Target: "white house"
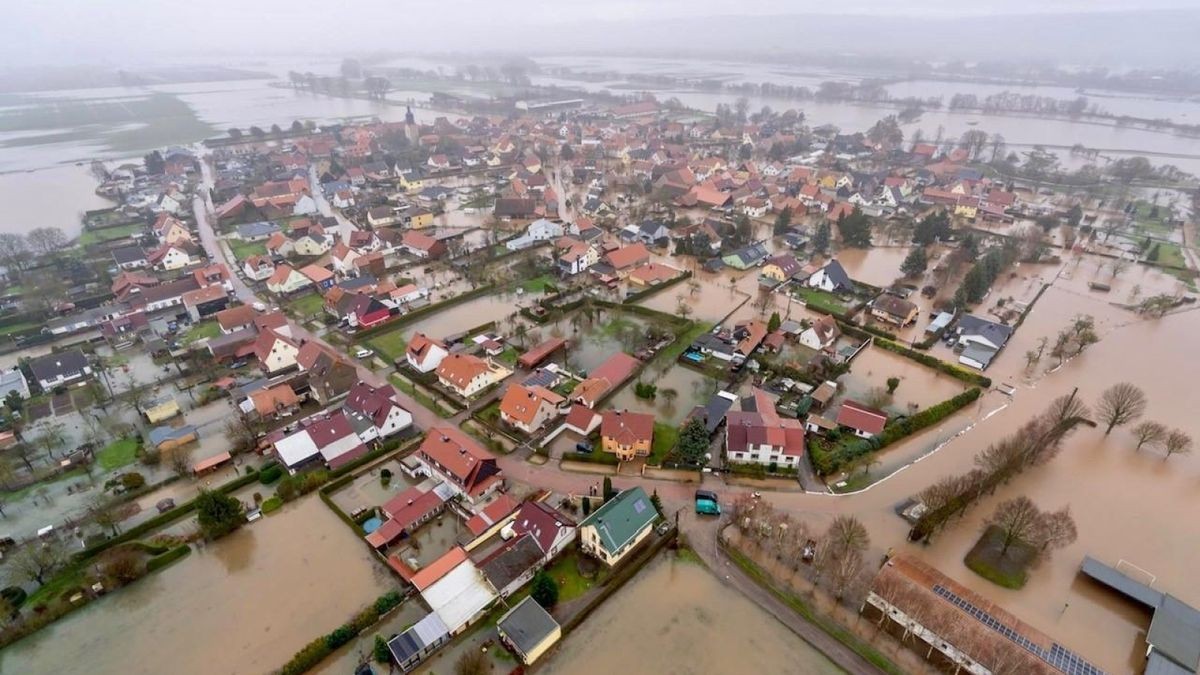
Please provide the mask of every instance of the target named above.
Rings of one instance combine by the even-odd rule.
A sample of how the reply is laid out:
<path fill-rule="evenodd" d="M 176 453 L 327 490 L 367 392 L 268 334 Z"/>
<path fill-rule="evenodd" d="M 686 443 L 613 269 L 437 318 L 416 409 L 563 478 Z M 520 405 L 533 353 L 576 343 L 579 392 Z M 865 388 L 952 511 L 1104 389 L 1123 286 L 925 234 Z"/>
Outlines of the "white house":
<path fill-rule="evenodd" d="M 0 399 L 6 398 L 14 392 L 18 394 L 21 399 L 28 399 L 30 394 L 28 383 L 22 371 L 14 366 L 13 370 L 0 372 Z"/>
<path fill-rule="evenodd" d="M 293 208 L 293 215 L 310 215 L 318 212 L 317 204 L 312 196 L 305 194 L 300 197 L 296 202 Z"/>
<path fill-rule="evenodd" d="M 349 392 L 343 405 L 342 410 L 361 439 L 365 442 L 389 437 L 411 427 L 413 422 L 413 416 L 400 405 L 396 398 L 396 392 L 389 384 L 376 388 L 360 381 Z"/>
<path fill-rule="evenodd" d="M 271 292 L 282 295 L 294 292 L 311 285 L 311 280 L 289 265 L 281 264 L 276 266 L 271 276 L 267 279 L 266 286 Z"/>
<path fill-rule="evenodd" d="M 265 329 L 259 335 L 254 345 L 254 352 L 265 372 L 270 375 L 292 368 L 296 367 L 300 347 L 297 343 L 271 329 Z"/>
<path fill-rule="evenodd" d="M 422 373 L 430 373 L 439 367 L 445 357 L 450 353 L 444 342 L 430 338 L 422 333 L 418 332 L 411 338 L 406 350 L 406 360 L 410 367 Z"/>
<path fill-rule="evenodd" d="M 829 349 L 836 341 L 840 334 L 840 330 L 836 321 L 832 316 L 824 316 L 802 331 L 799 336 L 799 341 L 803 346 L 819 351 Z"/>
<path fill-rule="evenodd" d="M 521 250 L 534 245 L 538 242 L 551 240 L 564 235 L 564 230 L 562 225 L 546 219 L 540 219 L 531 223 L 524 234 L 507 242 L 505 246 L 511 251 Z"/>
<path fill-rule="evenodd" d="M 243 263 L 242 270 L 246 277 L 258 281 L 263 281 L 269 279 L 274 272 L 275 266 L 269 257 L 262 255 L 250 255 Z"/>
<path fill-rule="evenodd" d="M 853 282 L 844 269 L 837 260 L 832 260 L 811 275 L 807 281 L 808 286 L 829 292 L 846 291 L 853 290 Z"/>

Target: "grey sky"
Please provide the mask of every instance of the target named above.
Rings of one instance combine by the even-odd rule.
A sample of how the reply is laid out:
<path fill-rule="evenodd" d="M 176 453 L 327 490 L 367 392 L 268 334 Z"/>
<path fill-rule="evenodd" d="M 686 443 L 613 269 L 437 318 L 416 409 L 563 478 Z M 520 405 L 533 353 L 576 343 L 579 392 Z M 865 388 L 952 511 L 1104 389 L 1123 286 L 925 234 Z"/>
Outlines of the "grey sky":
<path fill-rule="evenodd" d="M 327 0 L 204 0 L 188 3 L 170 3 L 160 0 L 37 0 L 7 3 L 0 27 L 0 54 L 8 66 L 85 61 L 115 63 L 152 56 L 183 56 L 355 50 L 469 50 L 473 48 L 536 48 L 540 37 L 534 29 L 550 25 L 731 15 L 749 16 L 819 13 L 945 17 L 1008 14 L 1199 8 L 1198 0 L 989 0 L 974 3 L 955 0 L 851 0 L 834 4 L 805 0 L 592 0 L 361 0 L 346 3 Z"/>

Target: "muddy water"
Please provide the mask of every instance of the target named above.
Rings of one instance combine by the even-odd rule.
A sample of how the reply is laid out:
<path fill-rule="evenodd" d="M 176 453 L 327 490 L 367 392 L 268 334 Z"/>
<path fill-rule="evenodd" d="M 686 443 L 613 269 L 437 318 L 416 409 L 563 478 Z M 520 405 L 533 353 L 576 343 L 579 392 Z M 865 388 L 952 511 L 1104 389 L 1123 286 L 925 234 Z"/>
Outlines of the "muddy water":
<path fill-rule="evenodd" d="M 869 249 L 845 249 L 838 251 L 835 257 L 842 265 L 851 278 L 857 281 L 880 287 L 887 287 L 902 277 L 900 267 L 910 250 L 908 247 L 874 247 Z"/>
<path fill-rule="evenodd" d="M 491 321 L 498 321 L 520 310 L 517 304 L 520 300 L 516 295 L 506 294 L 483 296 L 436 313 L 405 328 L 406 336 L 419 332 L 439 338 L 462 332 Z"/>
<path fill-rule="evenodd" d="M 1022 618 L 1113 673 L 1140 669 L 1133 660 L 1148 622 L 1125 603 L 1079 580 L 1076 573 L 1085 553 L 1114 564 L 1123 559 L 1156 575 L 1156 586 L 1200 606 L 1200 587 L 1191 582 L 1200 528 L 1197 519 L 1177 516 L 1197 508 L 1200 460 L 1195 454 L 1168 459 L 1147 450 L 1137 454 L 1128 431 L 1120 428 L 1107 438 L 1095 429 L 1082 428 L 1064 444 L 1061 454 L 1047 465 L 1027 472 L 982 502 L 927 547 L 905 544 L 906 525 L 891 512 L 892 507 L 938 478 L 970 469 L 975 454 L 1044 410 L 1051 400 L 1079 386 L 1079 395 L 1091 404 L 1105 387 L 1126 379 L 1143 387 L 1150 401 L 1147 416 L 1200 438 L 1200 428 L 1185 384 L 1200 378 L 1200 366 L 1192 357 L 1195 333 L 1200 329 L 1200 311 L 1188 311 L 1159 320 L 1144 321 L 1103 301 L 1054 286 L 1041 298 L 1008 348 L 988 373 L 995 380 L 1015 371 L 1016 396 L 1007 407 L 925 460 L 854 497 L 773 496 L 778 503 L 809 515 L 817 523 L 836 512 L 855 512 L 868 525 L 874 546 L 882 550 L 892 547 L 923 557 L 950 576 L 1002 604 Z M 1026 589 L 1008 592 L 967 571 L 962 561 L 997 502 L 1024 494 L 1048 510 L 1069 504 L 1080 534 L 1077 543 L 1057 552 L 1033 572 Z M 1028 382 L 1023 378 L 1023 351 L 1041 335 L 1052 335 L 1077 313 L 1093 313 L 1104 339 L 1051 375 L 1041 372 L 1054 361 L 1048 358 Z"/>
<path fill-rule="evenodd" d="M 874 388 L 886 388 L 887 378 L 896 377 L 902 382 L 884 407 L 891 412 L 909 414 L 915 410 L 926 408 L 957 395 L 966 388 L 961 381 L 933 370 L 885 349 L 873 346 L 861 352 L 852 362 L 851 371 L 839 379 L 843 394 L 847 397 L 863 401 Z"/>
<path fill-rule="evenodd" d="M 718 387 L 718 382 L 698 372 L 677 364 L 665 363 L 667 367 L 665 371 L 653 366 L 643 373 L 640 379 L 657 385 L 659 394 L 652 400 L 640 399 L 634 393 L 633 385 L 626 387 L 611 399 L 607 406 L 616 409 L 624 409 L 653 414 L 657 420 L 678 426 L 695 405 L 705 403 Z M 677 394 L 673 400 L 662 392 L 669 389 L 674 390 Z"/>
<path fill-rule="evenodd" d="M 553 675 L 583 675 L 617 673 L 770 673 L 817 674 L 842 672 L 773 618 L 697 564 L 661 558 L 651 564 L 588 619 L 574 636 L 568 637 L 545 665 L 544 672 Z"/>
<path fill-rule="evenodd" d="M 164 673 L 267 673 L 279 667 L 308 641 L 338 625 L 377 596 L 395 587 L 357 539 L 320 501 L 311 496 L 202 550 L 196 551 L 178 563 L 80 611 L 0 653 L 0 671 L 7 673 L 78 672 L 85 663 L 87 671 L 101 674 Z"/>
<path fill-rule="evenodd" d="M 0 232 L 23 234 L 37 227 L 58 227 L 70 237 L 77 237 L 81 230 L 81 216 L 85 211 L 112 207 L 113 203 L 95 194 L 96 182 L 88 166 L 62 165 L 35 171 L 23 171 L 0 174 L 0 203 L 4 204 L 4 216 L 0 221 Z"/>

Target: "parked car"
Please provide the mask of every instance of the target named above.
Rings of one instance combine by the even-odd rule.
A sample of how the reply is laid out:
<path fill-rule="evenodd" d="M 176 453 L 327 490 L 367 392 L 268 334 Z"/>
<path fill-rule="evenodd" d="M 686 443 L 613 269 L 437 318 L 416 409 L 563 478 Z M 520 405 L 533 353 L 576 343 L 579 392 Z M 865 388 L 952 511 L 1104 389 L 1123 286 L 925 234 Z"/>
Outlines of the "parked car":
<path fill-rule="evenodd" d="M 359 359 L 363 359 L 368 358 L 374 355 L 374 351 L 364 348 L 360 348 L 355 352 L 354 356 Z"/>
<path fill-rule="evenodd" d="M 593 449 L 592 444 L 586 441 L 583 441 L 576 443 L 575 448 L 576 452 L 585 453 L 591 453 Z"/>

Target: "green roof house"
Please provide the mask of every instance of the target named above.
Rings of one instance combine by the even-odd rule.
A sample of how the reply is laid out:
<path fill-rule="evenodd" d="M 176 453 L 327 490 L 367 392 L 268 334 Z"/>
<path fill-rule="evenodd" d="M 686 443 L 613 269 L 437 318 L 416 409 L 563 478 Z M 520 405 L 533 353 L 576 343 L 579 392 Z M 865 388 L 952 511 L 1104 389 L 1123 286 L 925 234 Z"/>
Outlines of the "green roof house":
<path fill-rule="evenodd" d="M 584 552 L 602 561 L 611 568 L 639 543 L 649 535 L 658 514 L 653 504 L 642 488 L 634 487 L 621 492 L 587 517 L 580 525 L 579 532 Z"/>

